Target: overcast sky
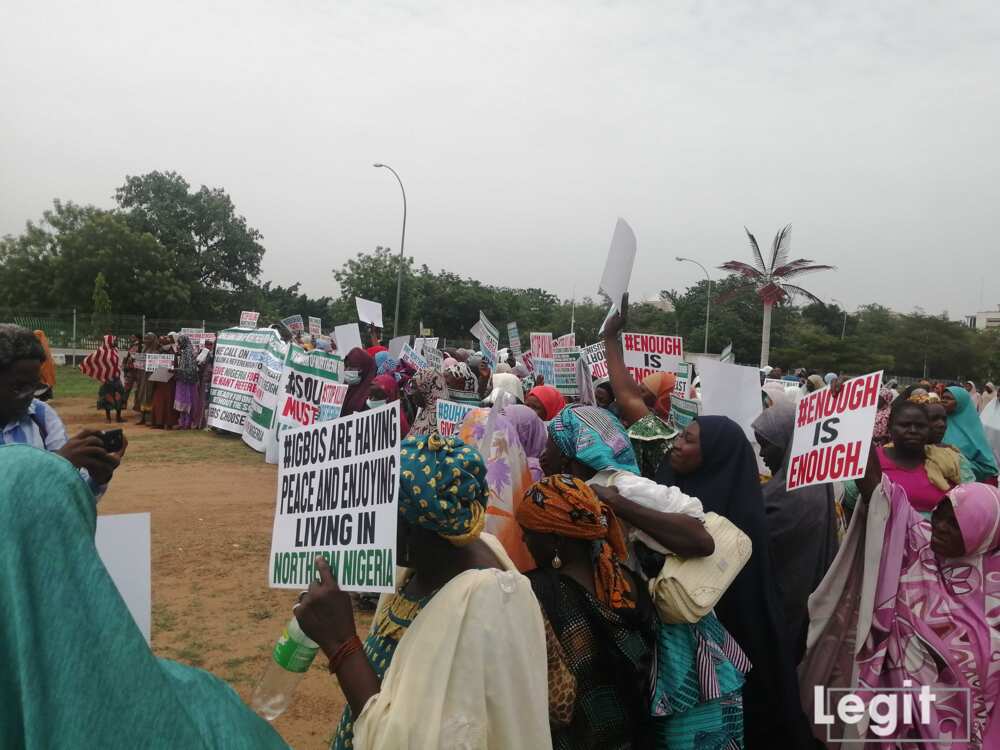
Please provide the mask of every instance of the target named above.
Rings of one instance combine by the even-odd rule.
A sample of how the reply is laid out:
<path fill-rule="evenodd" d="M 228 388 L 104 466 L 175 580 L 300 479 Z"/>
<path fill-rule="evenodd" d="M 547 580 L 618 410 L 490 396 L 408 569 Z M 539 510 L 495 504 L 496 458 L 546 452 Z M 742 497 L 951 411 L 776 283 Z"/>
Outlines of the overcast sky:
<path fill-rule="evenodd" d="M 485 3 L 204 0 L 69 2 L 3 0 L 0 11 L 0 234 L 18 233 L 57 197 L 106 207 L 126 175 L 175 169 L 194 185 L 222 186 L 265 239 L 264 278 L 283 284 L 299 281 L 310 295 L 336 294 L 331 270 L 358 251 L 399 244 L 402 198 L 392 175 L 371 162 L 387 162 L 401 174 L 410 201 L 405 250 L 419 262 L 502 285 L 546 287 L 564 297 L 595 293 L 617 215 L 632 224 L 640 245 L 632 286 L 634 298 L 691 284 L 702 272 L 673 258 L 685 254 L 712 268 L 731 258 L 749 260 L 744 224 L 766 245 L 783 223 L 793 222 L 792 253 L 840 267 L 800 282 L 823 297 L 855 306 L 874 300 L 906 312 L 916 306 L 957 317 L 1000 302 L 996 248 L 1000 216 L 1000 6 L 993 2 L 759 2 Z"/>

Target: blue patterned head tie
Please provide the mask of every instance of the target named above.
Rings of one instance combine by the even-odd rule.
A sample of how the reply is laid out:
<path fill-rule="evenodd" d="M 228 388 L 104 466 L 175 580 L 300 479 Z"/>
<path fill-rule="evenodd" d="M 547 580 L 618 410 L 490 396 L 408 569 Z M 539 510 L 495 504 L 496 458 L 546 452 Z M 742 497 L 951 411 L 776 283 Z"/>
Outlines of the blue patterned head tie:
<path fill-rule="evenodd" d="M 640 474 L 636 458 L 628 437 L 621 423 L 607 411 L 596 407 L 581 405 L 571 405 L 564 408 L 548 425 L 549 435 L 567 458 L 575 459 L 597 471 L 611 468 Z"/>

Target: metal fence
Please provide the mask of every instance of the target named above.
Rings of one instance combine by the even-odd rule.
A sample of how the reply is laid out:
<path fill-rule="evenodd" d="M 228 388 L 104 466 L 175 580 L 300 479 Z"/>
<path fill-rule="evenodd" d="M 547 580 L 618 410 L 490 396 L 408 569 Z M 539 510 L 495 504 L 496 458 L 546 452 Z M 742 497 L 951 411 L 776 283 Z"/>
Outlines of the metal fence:
<path fill-rule="evenodd" d="M 50 310 L 44 311 L 9 308 L 0 308 L 0 322 L 11 323 L 33 330 L 43 330 L 53 348 L 70 349 L 97 349 L 104 335 L 110 333 L 115 336 L 120 347 L 127 348 L 127 339 L 133 334 L 144 334 L 148 331 L 163 334 L 187 328 L 202 328 L 207 331 L 218 331 L 236 325 L 238 321 L 223 322 L 200 319 L 174 319 L 148 318 L 142 314 L 125 314 L 97 315 L 70 310 Z"/>

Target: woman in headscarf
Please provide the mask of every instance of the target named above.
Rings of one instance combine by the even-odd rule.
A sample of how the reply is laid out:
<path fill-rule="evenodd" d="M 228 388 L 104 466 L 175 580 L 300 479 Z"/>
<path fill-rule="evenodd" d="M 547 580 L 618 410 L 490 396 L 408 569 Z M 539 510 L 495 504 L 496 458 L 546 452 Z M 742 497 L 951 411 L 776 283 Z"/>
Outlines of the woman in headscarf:
<path fill-rule="evenodd" d="M 811 714 L 815 686 L 844 691 L 896 692 L 902 686 L 931 688 L 930 723 L 925 723 L 917 716 L 901 719 L 895 731 L 885 737 L 868 733 L 867 739 L 884 747 L 909 747 L 911 742 L 948 745 L 948 738 L 968 738 L 970 742 L 952 741 L 951 746 L 967 748 L 1000 748 L 1000 674 L 996 656 L 1000 651 L 997 602 L 1000 597 L 1000 496 L 996 488 L 980 483 L 953 488 L 927 521 L 915 510 L 899 485 L 880 481 L 875 463 L 870 502 L 861 503 L 844 544 L 819 590 L 810 599 L 810 647 L 802 666 L 802 702 Z M 814 727 L 815 736 L 825 738 L 831 731 L 847 740 L 858 739 L 858 725 L 841 725 Z"/>
<path fill-rule="evenodd" d="M 984 384 L 984 389 L 980 395 L 980 401 L 979 412 L 982 413 L 996 398 L 996 387 L 991 381 Z"/>
<path fill-rule="evenodd" d="M 177 383 L 176 372 L 171 372 L 168 380 L 154 382 L 151 415 L 151 424 L 154 428 L 170 430 L 177 425 L 179 416 L 174 406 Z M 165 354 L 175 354 L 175 345 L 171 335 L 160 339 L 158 351 Z M 176 368 L 176 354 L 174 360 L 174 368 Z"/>
<path fill-rule="evenodd" d="M 546 385 L 532 387 L 524 400 L 525 405 L 534 410 L 543 421 L 551 421 L 561 410 L 566 404 L 565 398 L 554 386 Z"/>
<path fill-rule="evenodd" d="M 826 384 L 823 377 L 818 374 L 812 374 L 807 377 L 806 382 L 806 391 L 811 393 L 820 390 L 826 386 Z"/>
<path fill-rule="evenodd" d="M 79 366 L 82 372 L 101 383 L 98 393 L 97 409 L 105 411 L 107 423 L 111 423 L 111 412 L 115 411 L 118 424 L 124 422 L 120 412 L 126 405 L 125 391 L 121 381 L 121 369 L 120 360 L 113 335 L 105 335 L 99 348 L 87 356 Z"/>
<path fill-rule="evenodd" d="M 830 385 L 838 378 L 837 374 L 832 372 L 827 372 L 823 379 L 826 385 Z"/>
<path fill-rule="evenodd" d="M 965 382 L 964 387 L 966 391 L 969 395 L 972 402 L 975 407 L 977 412 L 981 410 L 981 394 L 978 392 L 976 384 L 971 380 Z"/>
<path fill-rule="evenodd" d="M 411 427 L 409 434 L 414 436 L 427 435 L 437 431 L 437 409 L 436 405 L 438 400 L 447 398 L 447 389 L 443 375 L 433 368 L 426 368 L 418 371 L 410 381 L 406 384 L 405 391 L 412 404 L 419 409 Z"/>
<path fill-rule="evenodd" d="M 838 521 L 832 484 L 821 484 L 790 491 L 786 489 L 787 472 L 791 456 L 791 444 L 795 427 L 796 407 L 786 403 L 765 410 L 753 423 L 761 457 L 773 476 L 762 489 L 770 541 L 770 552 L 783 604 L 786 642 L 790 644 L 793 663 L 798 664 L 804 654 L 808 627 L 808 597 L 819 585 L 836 555 Z"/>
<path fill-rule="evenodd" d="M 676 383 L 676 374 L 667 372 L 658 372 L 645 377 L 640 386 L 644 403 L 651 410 L 662 420 L 667 421 L 670 416 L 671 399 Z"/>
<path fill-rule="evenodd" d="M 946 444 L 953 445 L 971 462 L 977 481 L 997 485 L 998 466 L 991 447 L 985 435 L 981 421 L 968 392 L 961 387 L 953 386 L 946 389 L 942 397 L 942 401 L 948 414 L 948 425 L 944 440 Z"/>
<path fill-rule="evenodd" d="M 410 569 L 398 577 L 396 593 L 382 595 L 364 646 L 360 651 L 350 596 L 338 588 L 324 559 L 316 560 L 322 582 L 314 582 L 295 609 L 302 630 L 332 658 L 346 645 L 350 655 L 332 665 L 348 703 L 333 742 L 333 750 L 407 747 L 416 750 L 436 750 L 443 747 L 510 748 L 549 748 L 545 635 L 541 614 L 528 580 L 519 574 L 497 539 L 483 532 L 487 494 L 486 467 L 478 451 L 459 440 L 432 435 L 406 438 L 400 452 L 400 473 L 397 563 Z"/>
<path fill-rule="evenodd" d="M 374 354 L 374 359 L 378 376 L 379 375 L 394 374 L 399 364 L 399 360 L 392 357 L 388 351 L 381 351 Z"/>
<path fill-rule="evenodd" d="M 713 554 L 715 543 L 704 527 L 704 514 L 699 500 L 635 474 L 637 469 L 629 440 L 620 425 L 597 407 L 567 407 L 549 425 L 550 442 L 541 462 L 548 476 L 565 472 L 587 482 L 623 523 L 627 546 L 627 565 L 646 587 L 645 579 L 654 577 L 662 568 L 667 552 L 684 557 L 701 557 Z M 650 710 L 654 717 L 655 747 L 671 750 L 697 750 L 710 741 L 715 747 L 738 747 L 743 735 L 742 702 L 740 692 L 750 665 L 745 655 L 713 613 L 692 624 L 660 624 L 656 636 L 656 662 Z"/>
<path fill-rule="evenodd" d="M 784 385 L 781 381 L 773 380 L 767 380 L 762 387 L 762 391 L 766 400 L 765 404 L 765 408 L 772 407 L 780 403 L 794 404 L 795 400 L 788 392 Z"/>
<path fill-rule="evenodd" d="M 460 403 L 480 405 L 481 399 L 479 391 L 479 378 L 466 362 L 459 362 L 445 369 L 444 376 L 448 391 L 448 399 Z"/>
<path fill-rule="evenodd" d="M 0 693 L 7 698 L 0 705 L 4 747 L 33 749 L 138 747 L 265 749 L 288 748 L 277 733 L 263 720 L 254 714 L 225 682 L 204 671 L 154 656 L 99 556 L 95 546 L 96 506 L 94 495 L 71 464 L 55 454 L 24 445 L 0 446 L 0 587 Z"/>
<path fill-rule="evenodd" d="M 355 348 L 348 353 L 344 360 L 344 381 L 348 386 L 342 411 L 342 416 L 347 416 L 354 413 L 365 410 L 371 386 L 377 374 L 374 359 L 363 350 L 359 348 Z"/>
<path fill-rule="evenodd" d="M 493 389 L 485 401 L 492 403 L 496 403 L 501 394 L 507 394 L 518 403 L 523 403 L 525 398 L 522 386 L 519 378 L 515 375 L 511 373 L 507 373 L 495 372 L 492 377 L 492 383 Z"/>
<path fill-rule="evenodd" d="M 959 471 L 958 480 L 950 483 L 947 487 L 941 486 L 942 491 L 946 491 L 955 485 L 976 482 L 975 476 L 970 462 L 956 447 L 943 443 L 947 428 L 947 413 L 942 402 L 938 401 L 921 402 L 929 422 L 929 437 L 926 451 L 928 458 L 934 457 L 934 461 L 939 464 L 942 475 L 949 473 L 944 468 L 952 463 L 953 458 L 957 458 L 959 463 Z M 941 457 L 937 455 L 943 451 Z"/>
<path fill-rule="evenodd" d="M 636 383 L 625 364 L 619 334 L 625 327 L 628 313 L 628 294 L 623 299 L 622 312 L 613 314 L 605 323 L 604 339 L 610 383 L 615 395 L 619 415 L 622 422 L 628 429 L 628 435 L 637 458 L 641 475 L 648 478 L 652 477 L 679 432 L 668 423 L 672 391 L 676 383 L 676 377 L 671 373 L 657 373 L 646 378 L 641 386 Z"/>
<path fill-rule="evenodd" d="M 125 391 L 125 407 L 127 407 L 131 395 L 136 388 L 138 371 L 136 364 L 136 357 L 142 349 L 142 336 L 139 334 L 133 334 L 129 340 L 129 345 L 124 359 L 122 363 L 122 378 Z M 139 405 L 134 402 L 134 410 L 139 411 Z"/>
<path fill-rule="evenodd" d="M 45 353 L 45 360 L 42 364 L 40 372 L 40 382 L 47 387 L 47 391 L 35 397 L 42 401 L 47 401 L 53 397 L 56 383 L 56 371 L 49 341 L 43 330 L 34 330 L 34 335 L 41 345 Z"/>
<path fill-rule="evenodd" d="M 497 538 L 519 570 L 525 572 L 534 569 L 536 565 L 523 541 L 521 530 L 514 518 L 515 510 L 522 501 L 526 490 L 533 482 L 526 453 L 514 423 L 501 413 L 485 408 L 477 408 L 468 413 L 458 429 L 459 438 L 468 446 L 477 448 L 485 460 L 487 469 L 488 500 L 485 530 Z"/>
<path fill-rule="evenodd" d="M 658 622 L 646 588 L 622 563 L 627 556 L 623 531 L 612 509 L 600 501 L 586 482 L 569 475 L 554 475 L 534 484 L 516 510 L 516 519 L 524 530 L 525 541 L 540 567 L 528 575 L 555 640 L 550 658 L 558 659 L 568 676 L 564 698 L 551 707 L 553 750 L 572 750 L 592 748 L 653 748 L 654 730 L 647 687 L 652 672 Z"/>
<path fill-rule="evenodd" d="M 521 446 L 526 456 L 529 473 L 533 482 L 540 480 L 543 475 L 540 463 L 541 456 L 544 451 L 548 441 L 548 434 L 545 424 L 533 409 L 525 405 L 510 405 L 503 408 L 502 415 L 514 426 Z"/>
<path fill-rule="evenodd" d="M 784 625 L 780 595 L 769 552 L 770 543 L 764 503 L 754 452 L 741 427 L 730 418 L 719 416 L 702 416 L 692 422 L 675 442 L 667 461 L 662 463 L 655 479 L 662 484 L 677 487 L 685 494 L 699 498 L 705 510 L 724 516 L 750 537 L 754 551 L 749 561 L 716 605 L 715 614 L 746 654 L 753 666 L 743 691 L 744 712 L 746 723 L 746 747 L 753 749 L 810 747 L 808 728 L 799 706 L 797 680 Z"/>
<path fill-rule="evenodd" d="M 390 373 L 374 377 L 366 403 L 366 410 L 375 409 L 398 400 L 399 396 L 399 388 L 395 379 Z M 399 412 L 400 420 L 400 435 L 405 438 L 409 432 L 410 426 L 404 410 L 400 408 Z"/>
<path fill-rule="evenodd" d="M 192 411 L 195 405 L 199 379 L 199 372 L 196 355 L 190 338 L 184 334 L 178 337 L 178 348 L 177 363 L 175 369 L 176 386 L 173 406 L 179 415 L 178 425 L 180 429 L 190 429 L 194 426 L 192 422 Z"/>
<path fill-rule="evenodd" d="M 141 414 L 138 424 L 143 425 L 151 422 L 151 415 L 155 383 L 148 378 L 152 374 L 147 371 L 144 364 L 142 369 L 138 371 L 136 382 L 136 408 Z M 159 348 L 158 338 L 155 333 L 147 332 L 143 338 L 143 354 L 159 353 Z"/>
<path fill-rule="evenodd" d="M 191 412 L 191 429 L 202 429 L 206 427 L 207 408 L 214 365 L 214 350 L 215 342 L 211 340 L 205 340 L 202 350 L 198 353 L 197 360 L 199 372 L 199 378 L 196 387 L 196 395 Z"/>

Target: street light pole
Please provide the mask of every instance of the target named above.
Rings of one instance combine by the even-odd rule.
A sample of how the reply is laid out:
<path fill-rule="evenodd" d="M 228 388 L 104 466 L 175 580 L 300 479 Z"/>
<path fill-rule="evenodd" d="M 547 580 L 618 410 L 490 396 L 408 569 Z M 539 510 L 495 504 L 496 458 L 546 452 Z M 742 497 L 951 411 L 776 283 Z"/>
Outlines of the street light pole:
<path fill-rule="evenodd" d="M 400 185 L 403 201 L 403 213 L 402 232 L 400 245 L 399 262 L 395 305 L 394 312 L 394 322 L 393 335 L 395 338 L 398 334 L 398 327 L 403 265 L 407 209 L 406 194 L 400 177 L 392 167 L 386 164 L 378 163 L 374 163 L 373 167 L 388 169 L 395 177 Z"/>
<path fill-rule="evenodd" d="M 710 314 L 711 290 L 711 278 L 705 266 L 698 261 L 688 258 L 677 256 L 675 259 L 679 262 L 690 262 L 699 266 L 705 274 L 708 281 L 708 288 L 706 302 L 706 316 L 704 344 L 704 353 L 708 355 Z"/>
<path fill-rule="evenodd" d="M 845 339 L 846 331 L 846 327 L 848 316 L 848 312 L 845 305 L 844 310 L 844 315 L 843 319 L 841 340 Z M 836 299 L 831 298 L 831 300 L 839 305 L 843 305 L 843 303 Z"/>

